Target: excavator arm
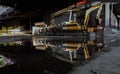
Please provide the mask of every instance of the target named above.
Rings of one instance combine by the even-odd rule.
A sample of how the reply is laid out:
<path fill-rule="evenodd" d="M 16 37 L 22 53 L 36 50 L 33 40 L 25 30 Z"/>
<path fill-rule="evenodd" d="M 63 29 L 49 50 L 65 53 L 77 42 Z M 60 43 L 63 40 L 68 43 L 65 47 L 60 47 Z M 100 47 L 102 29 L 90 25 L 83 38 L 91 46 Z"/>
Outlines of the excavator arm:
<path fill-rule="evenodd" d="M 95 6 L 93 6 L 86 10 L 85 18 L 84 23 L 85 28 L 87 28 L 90 17 L 90 13 L 95 10 L 98 9 L 97 17 L 100 17 L 101 12 L 103 4 L 103 3 Z"/>
<path fill-rule="evenodd" d="M 91 7 L 87 10 L 85 15 L 84 26 L 86 30 L 87 28 L 87 32 L 92 32 L 98 28 L 94 27 L 88 27 L 88 25 L 90 17 L 90 13 L 95 10 L 98 9 L 98 11 L 96 17 L 99 21 L 97 22 L 101 23 L 100 17 L 103 5 L 103 3 L 100 4 L 92 7 Z M 97 24 L 96 23 L 96 25 L 97 25 Z"/>

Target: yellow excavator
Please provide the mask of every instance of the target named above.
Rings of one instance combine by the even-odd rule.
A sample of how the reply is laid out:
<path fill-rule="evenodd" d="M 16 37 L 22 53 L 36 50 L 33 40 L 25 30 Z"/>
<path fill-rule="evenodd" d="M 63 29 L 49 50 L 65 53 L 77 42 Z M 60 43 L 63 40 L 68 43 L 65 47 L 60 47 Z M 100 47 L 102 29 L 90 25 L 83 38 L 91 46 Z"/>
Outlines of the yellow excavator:
<path fill-rule="evenodd" d="M 93 32 L 95 32 L 93 31 L 97 29 L 97 27 L 90 27 L 92 26 L 88 27 L 88 25 L 89 21 L 91 12 L 92 12 L 97 9 L 98 9 L 97 15 L 96 18 L 99 17 L 100 17 L 103 5 L 103 3 L 101 3 L 93 6 L 92 6 L 88 9 L 87 9 L 85 13 L 85 17 L 83 25 L 77 24 L 79 23 L 75 21 L 77 20 L 71 20 L 71 19 L 74 9 L 69 11 L 70 12 L 69 21 L 63 24 L 63 28 L 62 29 L 66 31 L 66 30 L 69 31 L 83 31 L 81 32 L 86 31 L 88 33 Z M 75 18 L 74 17 L 74 19 L 75 19 Z"/>

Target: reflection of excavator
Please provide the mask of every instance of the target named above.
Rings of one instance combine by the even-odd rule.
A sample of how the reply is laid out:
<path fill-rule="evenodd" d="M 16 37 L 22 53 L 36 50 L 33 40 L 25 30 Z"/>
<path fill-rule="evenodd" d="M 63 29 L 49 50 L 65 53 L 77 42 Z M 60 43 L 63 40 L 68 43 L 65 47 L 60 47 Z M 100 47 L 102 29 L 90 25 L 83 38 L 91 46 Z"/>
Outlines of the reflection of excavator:
<path fill-rule="evenodd" d="M 47 38 L 41 38 L 37 37 L 39 38 L 33 38 L 33 45 L 34 45 L 36 50 L 45 50 L 49 47 L 53 49 L 48 49 L 50 50 L 54 53 L 55 53 L 59 54 L 57 55 L 60 57 L 64 56 L 62 57 L 64 58 L 68 61 L 71 62 L 75 62 L 78 58 L 79 60 L 79 58 L 81 55 L 84 60 L 88 60 L 90 58 L 91 54 L 89 53 L 93 52 L 90 50 L 95 50 L 97 49 L 92 49 L 94 48 L 90 49 L 89 46 L 95 47 L 99 47 L 98 48 L 103 46 L 103 43 L 101 42 L 96 42 L 96 40 L 89 40 L 86 42 L 87 41 L 83 42 L 79 41 L 81 42 L 74 42 L 74 40 L 71 42 L 64 41 L 59 43 L 57 43 L 58 41 L 53 40 L 53 42 L 50 38 L 50 40 L 47 40 Z M 61 56 L 59 56 L 59 55 L 63 55 Z M 66 56 L 67 58 L 68 59 L 65 58 Z M 78 54 L 81 53 L 83 54 Z"/>
<path fill-rule="evenodd" d="M 47 39 L 45 38 L 38 38 L 40 37 L 36 38 L 38 37 L 33 37 L 32 41 L 33 39 L 33 46 L 35 46 L 35 49 L 38 50 L 45 50 L 49 47 L 53 48 L 56 47 L 55 45 L 48 42 L 47 43 Z"/>
<path fill-rule="evenodd" d="M 85 17 L 83 25 L 78 24 L 78 21 L 77 23 L 74 16 L 74 20 L 71 20 L 72 15 L 74 10 L 70 10 L 69 22 L 68 22 L 64 24 L 63 25 L 63 30 L 66 30 L 64 31 L 69 30 L 67 31 L 71 30 L 70 31 L 76 30 L 77 31 L 83 31 L 81 32 L 85 31 L 89 33 L 91 32 L 95 32 L 93 31 L 97 29 L 97 27 L 90 27 L 92 26 L 88 27 L 88 25 L 90 17 L 90 13 L 97 9 L 98 9 L 97 15 L 96 18 L 99 17 L 100 17 L 101 12 L 103 4 L 102 2 L 101 4 L 100 4 L 93 6 L 86 10 Z"/>
<path fill-rule="evenodd" d="M 45 38 L 39 38 L 33 37 L 33 46 L 35 46 L 35 49 L 38 50 L 46 50 L 47 47 L 46 40 Z"/>
<path fill-rule="evenodd" d="M 87 46 L 87 44 L 81 43 L 63 43 L 62 46 L 60 45 L 62 47 L 61 51 L 63 48 L 64 51 L 69 52 L 70 61 L 72 62 L 73 60 L 73 58 L 77 58 L 77 50 L 82 49 L 83 49 L 85 59 L 87 59 L 91 56 L 89 56 L 89 52 Z M 49 43 L 49 41 L 47 44 L 46 40 L 38 39 L 33 38 L 33 45 L 34 45 L 36 50 L 47 50 L 45 49 L 49 47 L 48 46 L 52 48 L 60 46 L 58 44 L 57 46 Z M 59 51 L 58 50 L 58 52 L 59 52 Z M 73 54 L 72 55 L 72 53 L 73 53 Z"/>
<path fill-rule="evenodd" d="M 89 52 L 87 46 L 87 44 L 79 43 L 65 43 L 63 44 L 63 48 L 65 51 L 69 51 L 70 56 L 70 60 L 73 61 L 73 58 L 74 55 L 74 58 L 77 58 L 77 49 L 78 51 L 81 47 L 84 51 L 84 55 L 85 59 L 87 59 L 91 56 L 89 56 Z M 72 51 L 73 53 L 73 56 L 72 55 Z"/>
<path fill-rule="evenodd" d="M 69 52 L 69 56 L 71 61 L 73 61 L 73 59 L 78 57 L 77 54 L 77 53 L 79 50 L 83 50 L 83 52 L 85 60 L 89 59 L 91 55 L 90 56 L 90 52 L 88 46 L 97 46 L 98 48 L 103 47 L 103 43 L 99 42 L 96 42 L 92 40 L 89 40 L 85 43 L 63 43 L 62 48 L 64 50 Z M 94 49 L 93 48 L 93 50 L 94 50 Z"/>

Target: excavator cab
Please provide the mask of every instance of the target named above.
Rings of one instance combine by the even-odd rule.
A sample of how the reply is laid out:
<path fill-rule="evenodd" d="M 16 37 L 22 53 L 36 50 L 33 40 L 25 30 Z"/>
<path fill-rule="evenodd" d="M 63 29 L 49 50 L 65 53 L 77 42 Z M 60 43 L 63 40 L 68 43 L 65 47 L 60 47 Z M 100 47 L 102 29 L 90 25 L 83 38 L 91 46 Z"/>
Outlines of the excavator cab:
<path fill-rule="evenodd" d="M 64 22 L 63 25 L 62 29 L 64 32 L 68 32 L 65 34 L 71 33 L 69 32 L 75 33 L 79 33 L 77 34 L 81 33 L 83 35 L 82 31 L 83 33 L 85 30 L 85 26 L 80 24 L 79 25 L 80 21 L 78 24 L 77 19 L 76 13 L 81 11 L 79 10 L 81 9 L 76 9 L 78 8 L 69 10 L 68 9 L 69 13 L 69 18 L 68 22 Z"/>

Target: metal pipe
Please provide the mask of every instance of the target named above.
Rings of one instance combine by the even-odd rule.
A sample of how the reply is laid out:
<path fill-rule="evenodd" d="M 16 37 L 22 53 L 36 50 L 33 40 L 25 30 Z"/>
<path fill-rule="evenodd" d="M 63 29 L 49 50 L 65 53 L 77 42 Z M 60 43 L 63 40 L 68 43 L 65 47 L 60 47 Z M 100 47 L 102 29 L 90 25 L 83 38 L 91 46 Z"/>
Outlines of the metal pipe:
<path fill-rule="evenodd" d="M 72 10 L 70 10 L 69 22 L 71 22 L 72 16 Z"/>

